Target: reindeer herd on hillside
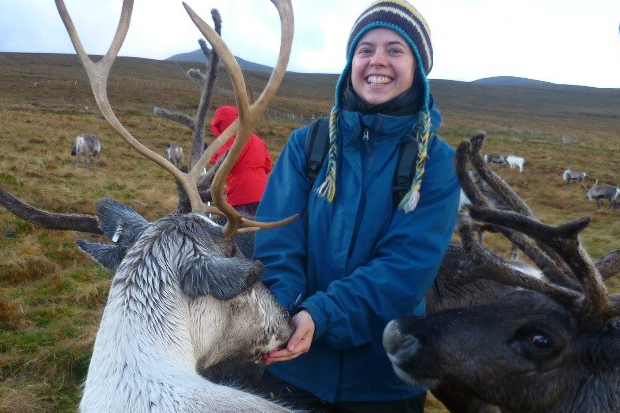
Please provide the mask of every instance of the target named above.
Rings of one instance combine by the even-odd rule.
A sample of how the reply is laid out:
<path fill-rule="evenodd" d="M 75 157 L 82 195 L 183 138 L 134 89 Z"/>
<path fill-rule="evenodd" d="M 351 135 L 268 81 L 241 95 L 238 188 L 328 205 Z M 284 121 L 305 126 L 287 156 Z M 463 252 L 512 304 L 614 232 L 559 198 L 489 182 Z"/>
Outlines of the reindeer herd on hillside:
<path fill-rule="evenodd" d="M 568 184 L 574 181 L 579 182 L 585 191 L 585 197 L 590 201 L 596 201 L 597 209 L 600 210 L 602 200 L 607 200 L 611 209 L 620 209 L 620 186 L 610 185 L 599 185 L 598 178 L 590 188 L 586 183 L 587 173 L 582 171 L 573 171 L 570 166 L 562 173 L 562 179 Z M 497 154 L 484 154 L 484 160 L 486 164 L 508 165 L 511 169 L 518 168 L 519 172 L 523 172 L 524 158 L 514 155 L 505 156 Z"/>
<path fill-rule="evenodd" d="M 57 8 L 81 62 L 87 72 L 102 115 L 132 148 L 170 173 L 177 182 L 179 199 L 177 211 L 151 223 L 129 207 L 107 198 L 97 202 L 96 215 L 51 213 L 26 204 L 0 186 L 0 204 L 17 216 L 45 229 L 76 231 L 104 236 L 109 242 L 80 241 L 78 245 L 95 260 L 115 273 L 96 338 L 80 406 L 82 412 L 128 411 L 287 412 L 292 410 L 244 390 L 216 382 L 222 379 L 221 369 L 240 375 L 255 370 L 261 355 L 287 342 L 291 333 L 290 316 L 260 282 L 262 267 L 239 244 L 252 246 L 251 232 L 288 224 L 295 216 L 274 223 L 262 223 L 239 215 L 227 202 L 222 190 L 229 170 L 283 79 L 293 40 L 293 16 L 291 0 L 273 0 L 281 21 L 281 52 L 268 83 L 256 102 L 250 105 L 240 68 L 219 35 L 218 20 L 214 12 L 215 31 L 185 4 L 189 16 L 223 62 L 233 82 L 240 118 L 204 151 L 203 128 L 214 76 L 202 77 L 201 107 L 188 125 L 194 132 L 189 172 L 185 172 L 135 139 L 119 121 L 108 101 L 106 85 L 109 73 L 129 27 L 134 0 L 124 0 L 118 27 L 108 53 L 95 64 L 83 48 L 63 0 L 56 0 Z M 591 221 L 584 217 L 554 227 L 539 222 L 521 198 L 489 168 L 490 157 L 481 155 L 485 134 L 478 134 L 458 146 L 456 161 L 458 178 L 469 203 L 470 220 L 459 225 L 460 242 L 450 244 L 436 281 L 427 294 L 427 316 L 394 320 L 385 327 L 383 344 L 397 374 L 408 383 L 427 386 L 453 412 L 620 412 L 620 295 L 608 293 L 603 280 L 620 273 L 620 250 L 613 251 L 594 263 L 581 245 L 579 235 Z M 503 259 L 485 247 L 471 235 L 481 227 L 490 228 L 508 238 L 534 265 Z M 238 137 L 226 157 L 205 174 L 201 173 L 211 156 L 235 132 Z M 209 216 L 225 217 L 222 226 Z M 205 205 L 207 194 L 214 206 Z"/>

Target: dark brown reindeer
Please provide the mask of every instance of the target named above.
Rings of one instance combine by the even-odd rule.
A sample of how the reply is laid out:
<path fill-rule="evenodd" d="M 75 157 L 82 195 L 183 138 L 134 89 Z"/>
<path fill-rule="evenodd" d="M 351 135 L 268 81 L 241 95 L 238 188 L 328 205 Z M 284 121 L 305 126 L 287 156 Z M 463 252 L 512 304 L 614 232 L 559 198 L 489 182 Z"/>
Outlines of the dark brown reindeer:
<path fill-rule="evenodd" d="M 615 251 L 594 264 L 579 242 L 579 234 L 590 222 L 590 218 L 580 218 L 556 227 L 548 226 L 536 220 L 527 206 L 510 188 L 485 167 L 479 152 L 484 136 L 478 136 L 461 144 L 457 153 L 459 176 L 463 188 L 474 204 L 470 213 L 474 219 L 492 225 L 517 244 L 544 274 L 544 279 L 529 278 L 474 241 L 469 224 L 460 227 L 463 247 L 472 265 L 462 270 L 465 284 L 472 291 L 468 294 L 457 293 L 451 300 L 437 306 L 425 317 L 408 317 L 390 322 L 384 331 L 384 345 L 397 373 L 407 382 L 427 386 L 452 412 L 620 412 L 620 321 L 620 295 L 607 293 L 603 279 L 618 272 L 620 250 Z M 496 192 L 501 193 L 511 207 L 511 212 L 492 209 L 463 171 L 467 157 Z M 499 287 L 472 287 L 480 282 L 491 283 Z"/>
<path fill-rule="evenodd" d="M 116 270 L 96 340 L 80 406 L 81 411 L 178 411 L 250 411 L 285 412 L 289 410 L 254 395 L 207 381 L 196 373 L 196 365 L 209 366 L 231 357 L 259 360 L 261 355 L 287 341 L 291 331 L 288 315 L 260 282 L 262 265 L 242 257 L 232 239 L 235 234 L 283 225 L 296 217 L 277 222 L 263 223 L 241 217 L 227 202 L 221 190 L 228 174 L 252 130 L 260 120 L 267 103 L 274 95 L 284 75 L 292 44 L 293 24 L 292 6 L 289 0 L 273 0 L 282 22 L 282 43 L 280 56 L 267 85 L 255 104 L 249 105 L 239 65 L 219 36 L 185 4 L 188 14 L 222 59 L 231 76 L 239 110 L 239 119 L 202 154 L 188 173 L 181 172 L 168 161 L 143 145 L 130 134 L 116 117 L 108 101 L 106 86 L 110 70 L 128 30 L 133 6 L 133 0 L 124 0 L 121 18 L 110 49 L 98 63 L 91 61 L 83 48 L 63 1 L 56 0 L 57 8 L 81 62 L 86 70 L 99 108 L 105 118 L 129 145 L 173 175 L 187 195 L 192 210 L 186 214 L 171 214 L 151 224 L 124 206 L 109 200 L 98 203 L 98 212 L 104 219 L 95 216 L 51 213 L 28 206 L 4 190 L 0 190 L 0 202 L 10 211 L 36 225 L 53 229 L 67 229 L 90 233 L 103 233 L 118 244 L 105 249 L 100 244 L 82 243 L 86 250 L 95 245 L 99 248 L 90 253 L 116 256 Z M 238 137 L 213 178 L 213 207 L 203 204 L 197 186 L 202 170 L 213 153 L 236 131 Z M 226 222 L 223 227 L 214 223 L 206 214 L 225 215 Z M 243 323 L 238 323 L 236 317 L 243 317 Z"/>

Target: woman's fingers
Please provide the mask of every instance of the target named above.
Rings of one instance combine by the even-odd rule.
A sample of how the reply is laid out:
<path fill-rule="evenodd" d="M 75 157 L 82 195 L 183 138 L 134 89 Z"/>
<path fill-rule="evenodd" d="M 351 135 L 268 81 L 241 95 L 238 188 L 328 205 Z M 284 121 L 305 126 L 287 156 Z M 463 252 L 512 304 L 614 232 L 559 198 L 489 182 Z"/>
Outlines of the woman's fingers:
<path fill-rule="evenodd" d="M 310 315 L 307 311 L 303 310 L 293 317 L 292 322 L 295 329 L 293 334 L 287 344 L 286 348 L 279 350 L 275 350 L 263 356 L 263 360 L 267 365 L 272 363 L 285 361 L 293 359 L 306 352 L 310 349 L 315 329 L 315 324 Z"/>

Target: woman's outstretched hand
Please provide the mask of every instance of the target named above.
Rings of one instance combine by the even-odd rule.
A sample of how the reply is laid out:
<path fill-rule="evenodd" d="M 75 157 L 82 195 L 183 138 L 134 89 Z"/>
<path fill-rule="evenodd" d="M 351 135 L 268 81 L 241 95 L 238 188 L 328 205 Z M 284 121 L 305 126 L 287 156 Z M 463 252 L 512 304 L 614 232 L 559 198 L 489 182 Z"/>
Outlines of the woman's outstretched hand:
<path fill-rule="evenodd" d="M 264 363 L 268 365 L 272 363 L 290 360 L 297 357 L 302 354 L 307 352 L 310 348 L 315 330 L 315 324 L 311 316 L 306 310 L 303 310 L 293 316 L 292 323 L 294 331 L 285 348 L 280 350 L 274 350 L 263 356 Z"/>

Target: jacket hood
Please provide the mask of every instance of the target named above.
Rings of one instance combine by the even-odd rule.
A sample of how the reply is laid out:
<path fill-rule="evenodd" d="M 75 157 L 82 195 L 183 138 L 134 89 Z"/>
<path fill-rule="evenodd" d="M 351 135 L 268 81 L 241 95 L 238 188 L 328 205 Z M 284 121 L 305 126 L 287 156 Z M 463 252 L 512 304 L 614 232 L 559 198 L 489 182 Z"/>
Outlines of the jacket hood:
<path fill-rule="evenodd" d="M 219 137 L 220 134 L 225 130 L 236 120 L 238 116 L 238 112 L 236 107 L 232 106 L 221 106 L 216 110 L 213 118 L 211 124 L 211 130 L 215 137 Z"/>

